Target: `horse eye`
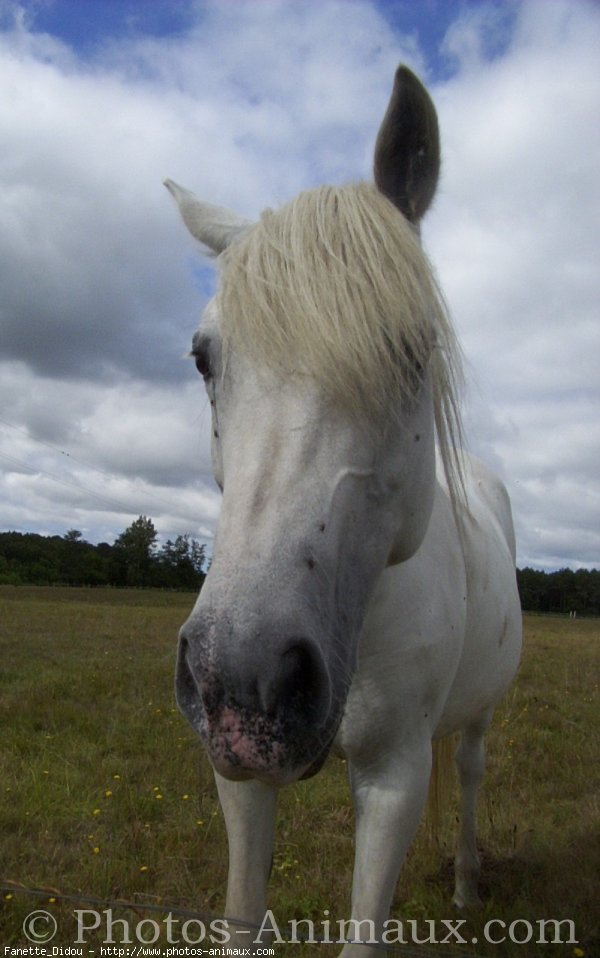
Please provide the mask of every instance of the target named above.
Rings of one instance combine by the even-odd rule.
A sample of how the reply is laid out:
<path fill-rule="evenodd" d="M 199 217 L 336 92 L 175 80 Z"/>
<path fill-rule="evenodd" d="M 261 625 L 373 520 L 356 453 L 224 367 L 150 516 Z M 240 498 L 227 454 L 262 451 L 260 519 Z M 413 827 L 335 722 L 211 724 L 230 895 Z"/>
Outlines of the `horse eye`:
<path fill-rule="evenodd" d="M 209 378 L 211 375 L 211 369 L 208 357 L 204 352 L 194 353 L 194 357 L 196 368 L 201 376 L 205 379 Z"/>

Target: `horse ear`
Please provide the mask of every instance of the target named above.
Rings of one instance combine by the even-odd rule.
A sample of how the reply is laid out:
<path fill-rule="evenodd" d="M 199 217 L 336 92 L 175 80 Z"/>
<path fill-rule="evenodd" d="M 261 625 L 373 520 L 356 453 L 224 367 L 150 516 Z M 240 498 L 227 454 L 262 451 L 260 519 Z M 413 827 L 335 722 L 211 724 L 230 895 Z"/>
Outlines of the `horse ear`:
<path fill-rule="evenodd" d="M 427 210 L 434 196 L 440 169 L 439 131 L 435 108 L 426 90 L 414 74 L 406 66 L 400 66 L 397 71 L 390 101 L 376 140 L 374 163 L 374 177 L 378 189 L 392 201 L 410 222 L 417 223 Z"/>
<path fill-rule="evenodd" d="M 224 251 L 233 241 L 252 225 L 251 221 L 239 216 L 228 209 L 199 200 L 193 193 L 179 186 L 172 181 L 167 179 L 164 184 L 175 199 L 184 222 L 192 235 L 217 255 Z"/>

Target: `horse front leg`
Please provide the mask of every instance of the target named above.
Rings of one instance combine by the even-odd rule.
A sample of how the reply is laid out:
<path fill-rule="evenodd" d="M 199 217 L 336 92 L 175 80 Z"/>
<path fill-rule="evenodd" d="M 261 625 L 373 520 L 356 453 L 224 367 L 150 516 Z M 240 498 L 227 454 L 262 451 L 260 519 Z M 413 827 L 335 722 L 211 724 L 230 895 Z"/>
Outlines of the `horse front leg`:
<path fill-rule="evenodd" d="M 384 923 L 388 917 L 395 888 L 401 866 L 416 832 L 427 796 L 432 761 L 431 742 L 425 742 L 417 747 L 406 751 L 381 765 L 369 765 L 365 767 L 350 766 L 350 780 L 356 815 L 356 844 L 352 894 L 351 922 L 346 924 L 346 938 L 353 938 L 362 944 L 346 944 L 342 950 L 340 958 L 382 958 L 381 942 L 394 943 L 393 938 L 383 939 Z"/>
<path fill-rule="evenodd" d="M 266 889 L 272 861 L 277 794 L 277 789 L 258 780 L 230 781 L 215 773 L 215 779 L 228 835 L 229 859 L 225 917 L 230 920 L 231 947 L 247 947 L 251 944 L 257 931 L 264 919 L 266 908 Z"/>

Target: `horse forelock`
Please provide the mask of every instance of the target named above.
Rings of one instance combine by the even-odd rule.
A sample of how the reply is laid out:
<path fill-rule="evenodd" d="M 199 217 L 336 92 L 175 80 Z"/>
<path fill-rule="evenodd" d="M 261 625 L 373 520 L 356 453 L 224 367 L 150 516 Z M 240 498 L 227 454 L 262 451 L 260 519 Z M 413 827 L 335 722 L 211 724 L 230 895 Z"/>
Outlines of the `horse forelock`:
<path fill-rule="evenodd" d="M 339 187 L 325 186 L 306 191 L 277 211 L 267 210 L 253 228 L 222 255 L 217 302 L 220 315 L 225 357 L 232 346 L 250 356 L 257 365 L 265 364 L 285 376 L 304 374 L 314 378 L 330 398 L 356 415 L 383 424 L 413 401 L 424 369 L 431 369 L 435 420 L 444 466 L 453 499 L 460 481 L 459 454 L 461 428 L 457 388 L 461 378 L 460 352 L 441 292 L 414 229 L 390 201 L 368 182 Z"/>

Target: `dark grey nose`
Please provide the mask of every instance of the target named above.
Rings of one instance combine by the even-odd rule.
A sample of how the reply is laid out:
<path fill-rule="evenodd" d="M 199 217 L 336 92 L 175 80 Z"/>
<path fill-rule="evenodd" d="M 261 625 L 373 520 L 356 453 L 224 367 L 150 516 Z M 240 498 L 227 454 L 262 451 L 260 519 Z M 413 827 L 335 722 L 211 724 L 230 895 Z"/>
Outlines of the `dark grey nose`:
<path fill-rule="evenodd" d="M 203 719 L 215 717 L 224 706 L 272 720 L 284 720 L 293 734 L 301 728 L 314 731 L 327 722 L 332 706 L 332 691 L 325 661 L 317 645 L 312 639 L 297 636 L 281 643 L 255 636 L 252 641 L 236 642 L 232 635 L 209 656 L 203 654 L 202 645 L 187 622 L 181 632 L 177 667 L 176 688 L 179 706 L 194 727 L 200 732 Z"/>

